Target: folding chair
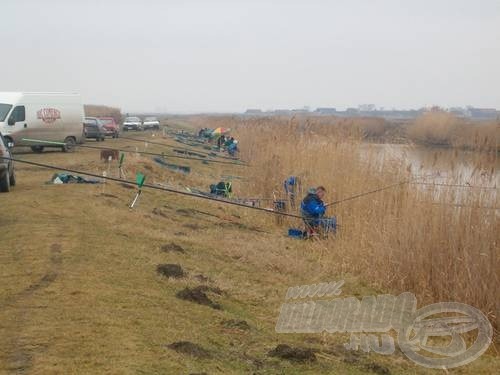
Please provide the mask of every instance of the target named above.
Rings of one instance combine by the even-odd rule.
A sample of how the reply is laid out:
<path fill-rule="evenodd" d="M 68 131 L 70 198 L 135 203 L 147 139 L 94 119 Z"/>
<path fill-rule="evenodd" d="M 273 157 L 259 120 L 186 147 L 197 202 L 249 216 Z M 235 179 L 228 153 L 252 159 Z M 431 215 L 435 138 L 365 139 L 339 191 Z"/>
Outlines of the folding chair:
<path fill-rule="evenodd" d="M 315 238 L 324 239 L 328 238 L 330 233 L 336 234 L 337 222 L 336 217 L 322 218 L 312 218 L 302 217 L 306 228 L 305 230 L 307 238 Z"/>

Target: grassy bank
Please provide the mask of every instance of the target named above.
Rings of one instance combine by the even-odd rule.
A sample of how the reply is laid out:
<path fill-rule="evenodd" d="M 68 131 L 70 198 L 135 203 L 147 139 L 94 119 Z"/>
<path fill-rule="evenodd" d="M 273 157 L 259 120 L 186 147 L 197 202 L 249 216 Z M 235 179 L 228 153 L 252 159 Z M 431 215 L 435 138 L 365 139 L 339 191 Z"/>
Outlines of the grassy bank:
<path fill-rule="evenodd" d="M 103 185 L 46 185 L 53 172 L 18 163 L 17 185 L 12 192 L 1 196 L 3 213 L 0 217 L 2 229 L 0 273 L 0 373 L 63 374 L 73 373 L 112 374 L 332 374 L 430 374 L 436 372 L 412 364 L 399 352 L 390 356 L 345 351 L 342 344 L 348 341 L 348 335 L 279 335 L 274 330 L 280 307 L 289 286 L 345 279 L 342 296 L 361 296 L 387 292 L 383 285 L 393 287 L 376 268 L 393 259 L 394 278 L 402 279 L 401 289 L 410 284 L 401 267 L 412 267 L 410 271 L 419 274 L 424 265 L 404 261 L 401 257 L 413 240 L 420 238 L 416 228 L 403 235 L 413 223 L 409 214 L 401 214 L 412 201 L 411 192 L 404 189 L 371 198 L 337 212 L 345 228 L 337 239 L 323 243 L 297 241 L 285 237 L 285 227 L 275 225 L 274 218 L 265 214 L 145 189 L 135 210 L 127 209 L 135 191 L 114 183 Z M 284 138 L 270 127 L 271 133 L 247 133 L 238 128 L 244 149 L 253 150 L 248 156 L 259 169 L 201 163 L 187 160 L 175 162 L 193 167 L 192 174 L 183 175 L 162 168 L 147 158 L 127 153 L 125 166 L 129 179 L 138 171 L 145 172 L 148 183 L 166 183 L 179 189 L 187 186 L 207 189 L 209 184 L 228 174 L 247 178 L 234 182 L 238 196 L 248 193 L 268 194 L 268 184 L 279 184 L 281 176 L 297 170 L 294 162 L 301 162 L 301 168 L 309 167 L 297 151 L 281 155 L 294 142 L 300 142 L 294 150 L 309 146 L 294 135 Z M 354 174 L 350 169 L 362 161 L 347 161 L 351 145 L 325 145 L 324 153 L 336 150 L 331 161 L 315 153 L 310 162 L 320 167 L 328 167 L 328 180 L 322 179 L 331 191 L 335 187 L 340 197 L 362 186 L 381 181 L 366 167 Z M 17 157 L 101 174 L 107 167 L 97 151 L 81 149 L 72 154 L 49 152 L 41 154 L 21 153 Z M 302 362 L 274 357 L 268 354 L 279 344 L 315 350 L 315 360 Z M 464 368 L 449 373 L 489 374 L 498 364 L 497 357 L 486 355 Z M 133 150 L 145 150 L 146 144 L 118 139 L 99 144 Z M 184 272 L 180 278 L 166 277 L 157 272 L 160 264 L 178 264 Z M 215 305 L 203 304 L 204 298 L 180 299 L 179 292 L 200 288 Z M 486 244 L 491 234 L 484 230 L 477 234 L 477 242 Z M 157 145 L 147 144 L 147 152 L 169 151 Z M 311 173 L 306 177 L 312 182 L 325 176 Z M 468 232 L 459 237 L 467 244 L 473 240 Z M 385 240 L 393 255 L 381 252 Z M 117 175 L 116 164 L 112 164 L 109 174 Z M 433 221 L 420 230 L 432 228 Z M 266 166 L 269 160 L 281 163 Z M 180 145 L 172 141 L 161 140 L 172 145 Z"/>

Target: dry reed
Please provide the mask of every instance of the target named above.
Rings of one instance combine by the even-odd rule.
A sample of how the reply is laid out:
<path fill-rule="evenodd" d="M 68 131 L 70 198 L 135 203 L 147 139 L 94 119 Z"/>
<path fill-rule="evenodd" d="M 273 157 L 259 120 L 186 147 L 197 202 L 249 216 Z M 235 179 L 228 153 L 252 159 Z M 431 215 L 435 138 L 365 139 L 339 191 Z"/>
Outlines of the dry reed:
<path fill-rule="evenodd" d="M 442 301 L 457 301 L 470 304 L 484 311 L 498 328 L 498 291 L 500 287 L 499 218 L 497 190 L 443 186 L 406 184 L 334 206 L 329 213 L 337 215 L 342 226 L 339 235 L 321 245 L 304 242 L 304 251 L 320 247 L 321 270 L 319 274 L 326 280 L 343 273 L 357 274 L 371 283 L 397 292 L 410 291 L 418 296 L 421 304 Z M 282 190 L 282 183 L 287 176 L 298 175 L 306 186 L 325 185 L 329 193 L 328 199 L 332 201 L 375 188 L 440 170 L 440 178 L 428 178 L 422 181 L 443 183 L 499 186 L 497 169 L 499 162 L 496 153 L 473 153 L 470 167 L 460 168 L 462 153 L 449 151 L 443 154 L 440 150 L 432 149 L 425 151 L 428 157 L 418 162 L 406 158 L 405 152 L 395 157 L 389 157 L 380 146 L 362 143 L 359 128 L 328 127 L 311 119 L 266 119 L 238 120 L 233 119 L 217 120 L 218 125 L 236 128 L 234 133 L 241 141 L 243 158 L 252 163 L 247 182 L 238 184 L 239 195 L 269 197 Z"/>

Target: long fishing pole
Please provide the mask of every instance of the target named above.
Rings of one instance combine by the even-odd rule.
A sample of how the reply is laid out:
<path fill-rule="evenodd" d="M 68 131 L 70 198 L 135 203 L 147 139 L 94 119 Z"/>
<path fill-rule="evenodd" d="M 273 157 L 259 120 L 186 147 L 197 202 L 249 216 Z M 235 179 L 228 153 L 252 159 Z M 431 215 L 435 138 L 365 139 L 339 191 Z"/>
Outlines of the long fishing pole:
<path fill-rule="evenodd" d="M 181 159 L 200 161 L 204 162 L 213 163 L 235 165 L 247 167 L 248 165 L 240 163 L 226 161 L 214 160 L 198 158 L 168 154 L 161 154 L 143 151 L 135 151 L 123 149 L 106 147 L 93 146 L 87 145 L 79 144 L 74 146 L 76 147 L 101 150 L 110 150 L 122 152 L 141 154 L 145 155 L 165 157 Z M 22 140 L 27 142 L 42 143 L 54 145 L 58 145 L 65 146 L 66 144 L 62 142 L 46 141 L 24 138 Z"/>
<path fill-rule="evenodd" d="M 265 212 L 278 215 L 302 219 L 302 216 L 273 210 L 274 209 L 251 206 L 241 203 L 233 201 L 215 198 L 210 196 L 201 195 L 184 191 L 177 190 L 166 187 L 144 183 L 142 187 L 181 195 L 208 200 L 231 205 Z M 135 186 L 137 185 L 135 181 L 120 179 L 115 177 L 105 176 L 89 172 L 83 171 L 47 164 L 30 161 L 2 156 L 0 156 L 0 159 L 8 160 L 48 169 L 63 171 L 84 175 L 100 179 L 108 180 L 121 183 Z"/>
<path fill-rule="evenodd" d="M 330 205 L 335 205 L 348 201 L 363 197 L 364 196 L 376 193 L 385 190 L 411 183 L 420 179 L 434 176 L 435 175 L 432 175 L 428 176 L 423 176 L 417 177 L 413 179 L 409 179 L 392 184 L 381 187 L 373 190 L 357 194 L 340 200 L 325 204 L 325 207 L 332 206 Z"/>
<path fill-rule="evenodd" d="M 481 186 L 477 185 L 457 184 L 436 183 L 416 182 L 412 182 L 409 184 L 417 185 L 438 186 L 450 187 L 459 188 L 471 188 L 475 189 L 494 190 L 499 190 L 500 188 L 495 186 Z"/>
<path fill-rule="evenodd" d="M 181 146 L 175 146 L 153 141 L 143 139 L 139 139 L 130 137 L 126 137 L 121 135 L 119 139 L 129 140 L 139 142 L 144 142 L 169 148 L 178 148 Z M 211 156 L 225 159 L 236 160 L 236 159 L 229 157 L 224 156 L 215 154 L 216 155 L 213 155 L 209 153 L 202 151 L 197 150 L 193 151 L 201 154 L 205 154 L 207 156 Z M 244 161 L 240 161 L 240 163 L 245 163 Z"/>
<path fill-rule="evenodd" d="M 235 165 L 244 167 L 248 167 L 249 165 L 241 163 L 226 161 L 215 160 L 207 159 L 176 155 L 162 153 L 162 154 L 155 153 L 144 151 L 135 151 L 116 148 L 101 147 L 97 146 L 83 145 L 79 145 L 79 147 L 87 148 L 91 149 L 108 150 L 115 150 L 120 152 L 124 152 L 141 154 L 153 156 L 157 156 L 173 158 L 181 159 L 198 161 L 210 163 L 224 164 L 231 165 Z"/>

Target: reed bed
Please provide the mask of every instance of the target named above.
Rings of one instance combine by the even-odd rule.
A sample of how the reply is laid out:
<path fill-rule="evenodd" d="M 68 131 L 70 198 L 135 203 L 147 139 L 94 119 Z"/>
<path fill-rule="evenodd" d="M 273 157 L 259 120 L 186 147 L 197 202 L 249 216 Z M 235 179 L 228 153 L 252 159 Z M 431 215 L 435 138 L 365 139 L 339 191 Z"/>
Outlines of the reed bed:
<path fill-rule="evenodd" d="M 413 182 L 332 206 L 328 213 L 337 216 L 341 225 L 340 233 L 326 241 L 304 242 L 304 251 L 318 251 L 319 273 L 310 276 L 326 281 L 344 274 L 356 274 L 371 284 L 395 292 L 411 291 L 417 295 L 420 305 L 441 301 L 456 301 L 470 304 L 482 310 L 495 326 L 499 328 L 499 306 L 498 291 L 500 287 L 499 217 L 497 189 L 499 182 L 498 169 L 499 161 L 495 152 L 472 154 L 468 168 L 460 168 L 462 155 L 458 152 L 427 149 L 428 157 L 418 163 L 402 154 L 394 156 L 382 151 L 381 147 L 362 142 L 363 135 L 359 127 L 346 128 L 325 125 L 312 119 L 267 118 L 236 121 L 232 119 L 219 120 L 217 125 L 232 127 L 242 146 L 242 158 L 251 162 L 246 181 L 236 186 L 239 196 L 273 197 L 281 195 L 284 178 L 291 175 L 299 176 L 304 187 L 324 185 L 327 189 L 329 201 L 334 201 L 380 187 L 408 180 Z M 488 189 L 442 185 L 492 186 Z M 286 224 L 293 227 L 302 225 L 293 219 Z"/>
<path fill-rule="evenodd" d="M 429 145 L 447 146 L 482 151 L 500 151 L 500 121 L 492 121 L 474 122 L 462 118 L 458 118 L 448 112 L 440 111 L 431 111 L 417 118 L 408 128 L 407 132 L 409 140 Z"/>

